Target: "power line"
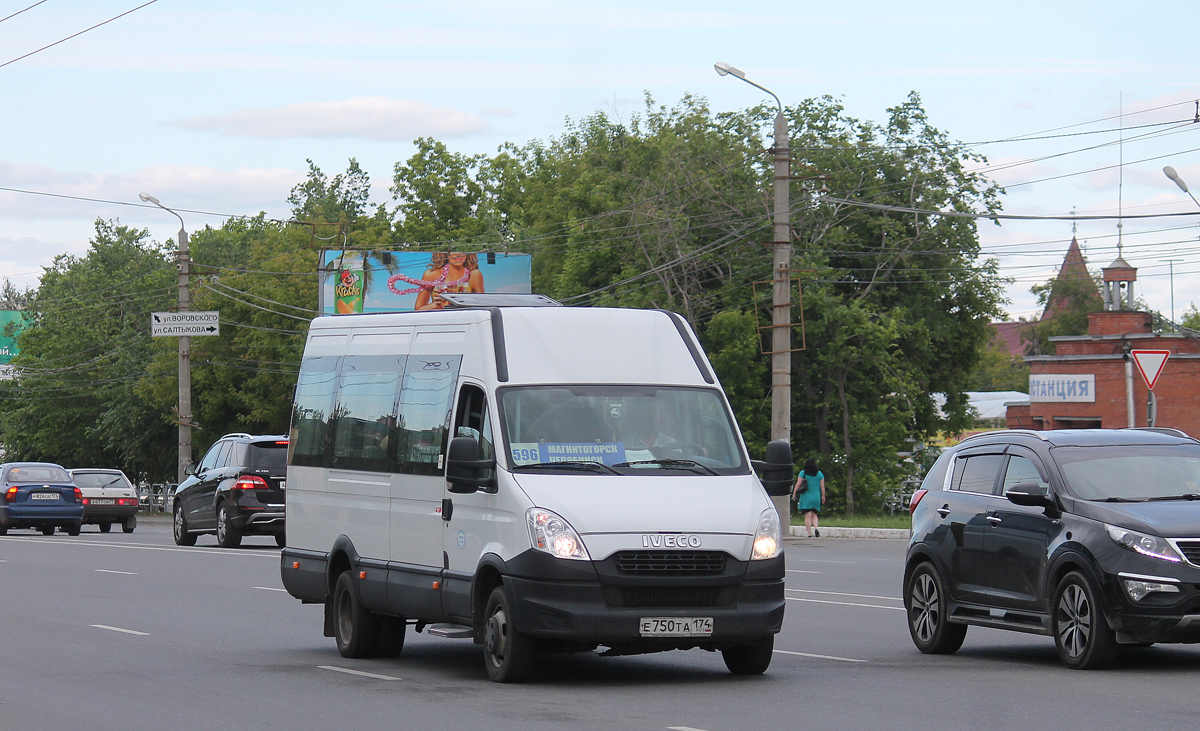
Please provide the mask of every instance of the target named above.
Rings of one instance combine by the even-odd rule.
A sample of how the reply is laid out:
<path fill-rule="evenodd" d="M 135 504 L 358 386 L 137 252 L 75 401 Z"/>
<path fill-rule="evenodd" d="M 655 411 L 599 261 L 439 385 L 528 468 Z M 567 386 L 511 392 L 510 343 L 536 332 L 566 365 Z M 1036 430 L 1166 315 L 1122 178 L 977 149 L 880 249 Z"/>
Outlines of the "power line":
<path fill-rule="evenodd" d="M 156 0 L 151 0 L 139 6 L 64 38 L 6 62 L 0 64 L 0 68 L 4 67 L 60 44 L 107 24 L 158 1 Z"/>
<path fill-rule="evenodd" d="M 23 9 L 9 15 L 3 18 L 0 18 L 0 22 L 6 21 L 29 10 L 42 4 L 48 0 L 39 0 L 39 1 Z"/>

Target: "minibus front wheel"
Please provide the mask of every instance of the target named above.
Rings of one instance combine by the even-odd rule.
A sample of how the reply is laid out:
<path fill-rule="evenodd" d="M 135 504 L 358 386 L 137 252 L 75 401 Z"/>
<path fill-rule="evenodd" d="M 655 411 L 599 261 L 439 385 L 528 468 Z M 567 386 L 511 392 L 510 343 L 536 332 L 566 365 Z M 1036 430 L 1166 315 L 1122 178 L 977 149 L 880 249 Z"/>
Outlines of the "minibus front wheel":
<path fill-rule="evenodd" d="M 770 635 L 765 638 L 751 643 L 722 650 L 722 655 L 725 663 L 730 672 L 737 675 L 753 675 L 765 673 L 772 659 L 774 635 Z"/>
<path fill-rule="evenodd" d="M 486 605 L 484 630 L 485 660 L 488 676 L 493 682 L 506 683 L 522 682 L 528 675 L 532 665 L 534 650 L 532 639 L 517 631 L 513 622 L 512 599 L 505 586 L 501 585 L 493 590 Z"/>

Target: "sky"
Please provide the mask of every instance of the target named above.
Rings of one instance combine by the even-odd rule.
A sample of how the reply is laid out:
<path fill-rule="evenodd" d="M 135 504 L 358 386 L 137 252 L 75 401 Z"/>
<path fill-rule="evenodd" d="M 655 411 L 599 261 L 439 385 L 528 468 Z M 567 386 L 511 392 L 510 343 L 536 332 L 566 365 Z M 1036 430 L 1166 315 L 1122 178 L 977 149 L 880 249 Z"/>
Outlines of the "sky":
<path fill-rule="evenodd" d="M 392 168 L 412 155 L 415 137 L 433 136 L 458 153 L 494 153 L 498 146 L 561 135 L 566 121 L 601 111 L 626 121 L 643 110 L 645 94 L 668 106 L 687 94 L 705 97 L 715 111 L 743 109 L 769 100 L 761 91 L 712 69 L 715 61 L 727 61 L 790 104 L 825 94 L 838 98 L 853 117 L 878 121 L 915 90 L 932 124 L 989 159 L 985 173 L 1005 188 L 1004 213 L 1033 216 L 1154 216 L 1123 220 L 980 222 L 982 251 L 999 259 L 1012 319 L 1039 314 L 1030 287 L 1054 276 L 1075 230 L 1091 268 L 1106 266 L 1121 251 L 1138 270 L 1137 293 L 1155 310 L 1180 318 L 1192 302 L 1200 303 L 1200 206 L 1161 172 L 1169 164 L 1200 191 L 1200 58 L 1195 42 L 1200 3 L 1170 1 L 1150 7 L 1124 2 L 887 3 L 871 0 L 847 4 L 761 1 L 751 4 L 659 1 L 352 2 L 137 0 L 0 0 L 0 277 L 30 287 L 57 255 L 84 255 L 98 217 L 150 230 L 156 240 L 174 239 L 179 220 L 137 198 L 144 191 L 181 212 L 188 230 L 221 225 L 224 215 L 288 216 L 287 193 L 305 177 L 308 158 L 332 176 L 355 157 L 373 179 L 375 203 L 388 202 Z"/>

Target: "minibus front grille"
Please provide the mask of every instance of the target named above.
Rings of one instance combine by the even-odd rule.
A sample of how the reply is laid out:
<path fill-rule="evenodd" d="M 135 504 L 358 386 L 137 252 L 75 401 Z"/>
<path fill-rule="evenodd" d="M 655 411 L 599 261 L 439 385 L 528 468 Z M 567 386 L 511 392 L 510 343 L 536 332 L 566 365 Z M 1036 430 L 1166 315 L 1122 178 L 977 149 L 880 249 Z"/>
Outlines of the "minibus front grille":
<path fill-rule="evenodd" d="M 738 590 L 738 586 L 700 587 L 642 587 L 604 586 L 603 591 L 606 604 L 611 608 L 652 608 L 727 607 L 733 604 Z"/>
<path fill-rule="evenodd" d="M 626 575 L 649 576 L 711 576 L 724 574 L 727 554 L 719 551 L 624 551 L 616 553 L 615 564 L 618 572 Z"/>

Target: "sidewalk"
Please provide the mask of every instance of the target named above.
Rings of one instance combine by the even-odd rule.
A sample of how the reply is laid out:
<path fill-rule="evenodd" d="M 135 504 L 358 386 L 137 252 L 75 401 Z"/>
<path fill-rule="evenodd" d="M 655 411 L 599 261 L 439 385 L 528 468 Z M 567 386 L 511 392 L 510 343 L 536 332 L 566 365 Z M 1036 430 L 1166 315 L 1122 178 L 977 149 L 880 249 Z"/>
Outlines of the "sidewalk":
<path fill-rule="evenodd" d="M 865 538 L 888 539 L 908 539 L 912 532 L 908 529 L 864 528 L 844 527 L 825 527 L 820 527 L 821 538 Z M 808 540 L 804 525 L 791 525 L 787 537 Z M 810 540 L 818 540 L 814 538 Z"/>

